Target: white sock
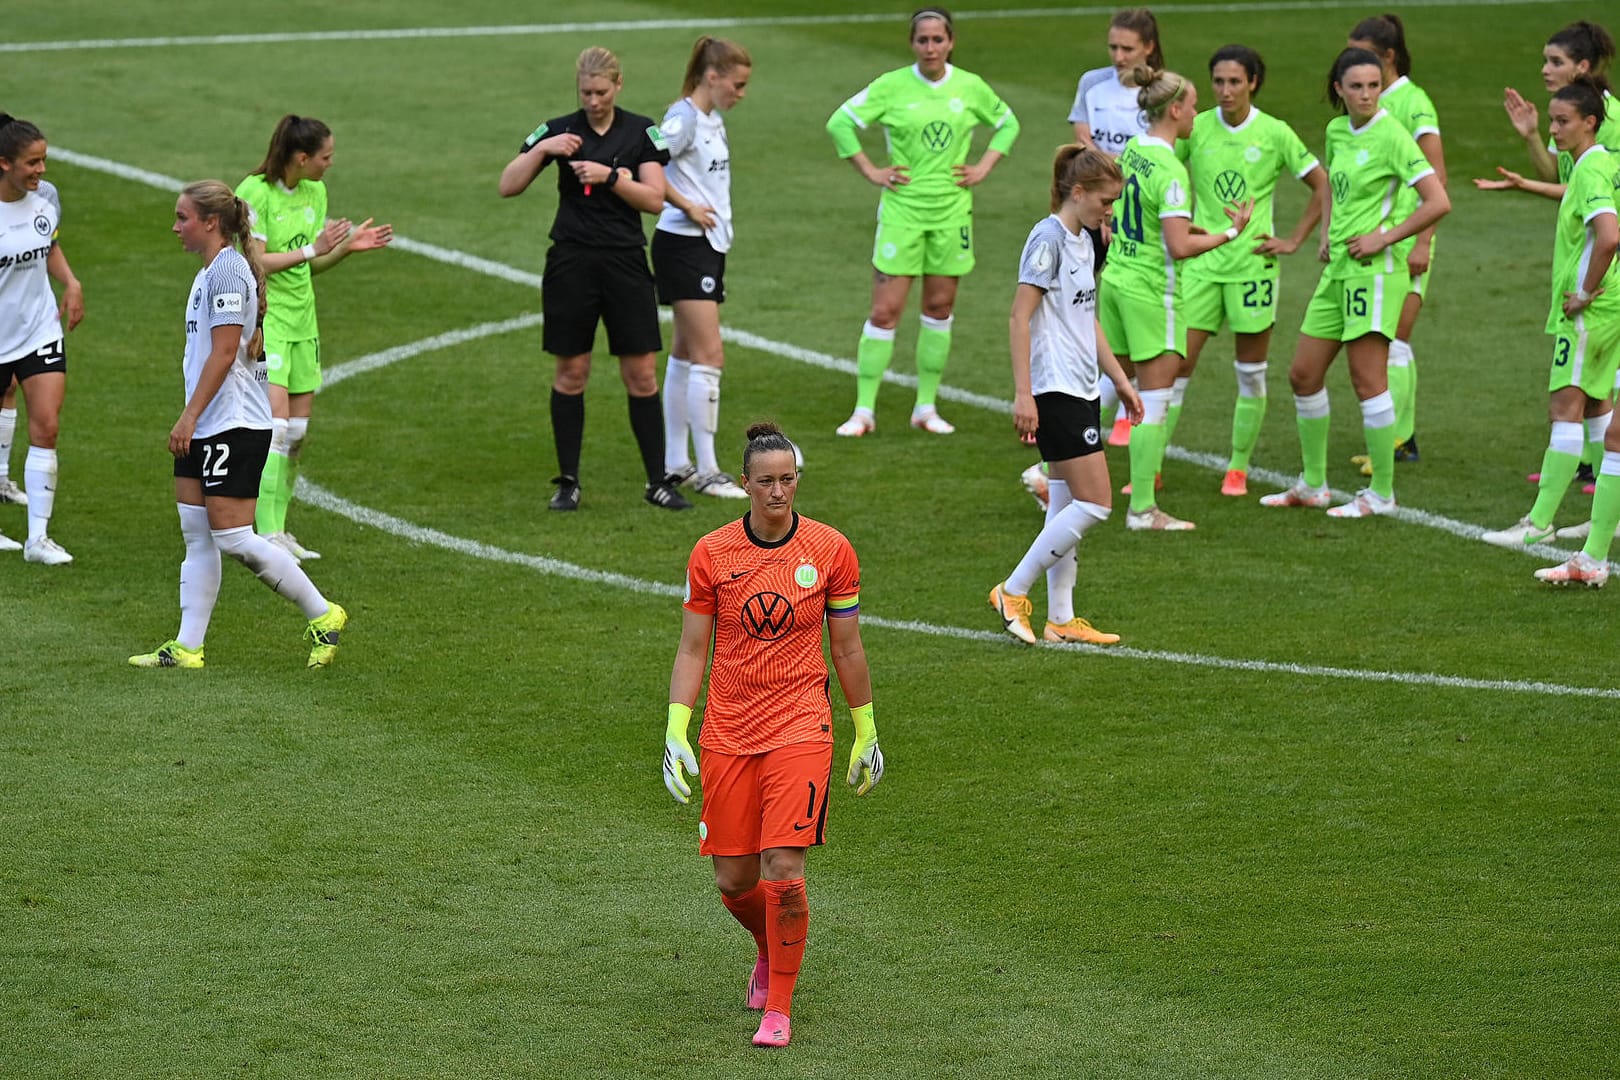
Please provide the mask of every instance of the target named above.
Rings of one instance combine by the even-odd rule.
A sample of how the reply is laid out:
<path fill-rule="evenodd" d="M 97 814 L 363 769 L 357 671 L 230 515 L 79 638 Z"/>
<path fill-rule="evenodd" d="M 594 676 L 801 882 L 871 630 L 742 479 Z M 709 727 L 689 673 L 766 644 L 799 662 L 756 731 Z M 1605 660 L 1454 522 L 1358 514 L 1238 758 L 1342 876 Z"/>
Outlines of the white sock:
<path fill-rule="evenodd" d="M 1578 458 L 1584 448 L 1584 426 L 1578 422 L 1555 421 L 1550 426 L 1549 449 Z M 30 505 L 32 500 L 30 491 Z"/>
<path fill-rule="evenodd" d="M 1388 350 L 1388 365 L 1404 367 L 1409 366 L 1414 357 L 1410 343 L 1399 339 L 1391 340 Z"/>
<path fill-rule="evenodd" d="M 687 387 L 687 411 L 698 474 L 707 474 L 719 471 L 715 448 L 715 435 L 717 428 L 722 368 L 693 363 L 690 369 Z"/>
<path fill-rule="evenodd" d="M 1395 407 L 1391 393 L 1386 391 L 1360 402 L 1364 427 L 1375 429 L 1393 426 L 1395 422 Z"/>
<path fill-rule="evenodd" d="M 1173 381 L 1171 392 L 1170 407 L 1181 407 L 1184 403 L 1185 396 L 1190 377 L 1177 377 Z"/>
<path fill-rule="evenodd" d="M 687 404 L 689 361 L 678 358 L 671 352 L 666 364 L 662 401 L 665 427 L 665 472 L 681 471 L 691 464 L 688 452 L 688 437 L 689 421 Z"/>
<path fill-rule="evenodd" d="M 1072 550 L 1046 570 L 1048 600 L 1047 605 L 1047 620 L 1060 625 L 1073 619 L 1073 592 L 1077 576 L 1077 560 L 1076 551 Z M 1052 477 L 1048 477 L 1048 506 L 1044 522 L 1049 524 L 1074 500 L 1065 481 Z"/>
<path fill-rule="evenodd" d="M 0 480 L 9 479 L 9 458 L 14 439 L 17 419 L 17 412 L 15 408 L 7 409 L 0 408 Z"/>
<path fill-rule="evenodd" d="M 1265 398 L 1267 394 L 1267 361 L 1252 364 L 1236 361 L 1234 367 L 1236 374 L 1239 396 L 1250 398 Z"/>
<path fill-rule="evenodd" d="M 310 417 L 292 417 L 287 420 L 286 452 L 290 462 L 297 459 L 300 455 L 302 443 L 306 440 Z"/>
<path fill-rule="evenodd" d="M 187 649 L 196 650 L 202 647 L 217 598 L 221 580 L 221 562 L 219 550 L 210 530 L 205 507 L 177 503 L 186 553 L 180 568 L 179 586 L 181 619 L 177 641 Z"/>
<path fill-rule="evenodd" d="M 1295 400 L 1296 412 L 1299 417 L 1310 419 L 1330 416 L 1330 402 L 1328 392 L 1325 388 L 1313 394 L 1303 396 L 1295 393 Z"/>
<path fill-rule="evenodd" d="M 1172 388 L 1159 388 L 1161 389 L 1143 390 L 1138 392 L 1143 408 L 1143 424 L 1165 423 L 1169 406 L 1174 392 Z"/>
<path fill-rule="evenodd" d="M 1092 526 L 1106 520 L 1110 513 L 1109 509 L 1087 501 L 1073 500 L 1045 526 L 1011 576 L 1006 579 L 1005 591 L 1025 596 L 1038 577 L 1074 550 L 1084 533 Z"/>
<path fill-rule="evenodd" d="M 1584 422 L 1586 440 L 1588 444 L 1595 443 L 1601 445 L 1604 441 L 1614 413 L 1611 411 L 1597 416 L 1587 417 Z"/>
<path fill-rule="evenodd" d="M 58 472 L 56 451 L 31 445 L 26 456 L 24 473 L 26 492 L 28 496 L 28 537 L 30 542 L 44 538 L 47 534 L 47 527 L 53 511 Z"/>
<path fill-rule="evenodd" d="M 278 546 L 255 534 L 251 526 L 241 526 L 236 528 L 212 531 L 212 537 L 218 549 L 249 568 L 272 590 L 295 603 L 309 620 L 319 618 L 329 610 L 329 604 L 291 556 Z"/>

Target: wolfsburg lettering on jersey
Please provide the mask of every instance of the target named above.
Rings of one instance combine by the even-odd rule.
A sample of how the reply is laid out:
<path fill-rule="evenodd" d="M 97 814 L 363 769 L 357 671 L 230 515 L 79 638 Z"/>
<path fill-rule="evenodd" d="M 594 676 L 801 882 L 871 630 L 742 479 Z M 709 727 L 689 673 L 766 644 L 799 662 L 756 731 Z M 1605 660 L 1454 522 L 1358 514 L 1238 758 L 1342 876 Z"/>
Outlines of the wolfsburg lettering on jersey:
<path fill-rule="evenodd" d="M 1120 162 L 1121 169 L 1137 173 L 1144 180 L 1151 177 L 1155 166 L 1155 162 L 1136 151 L 1133 147 L 1127 146 L 1121 155 Z"/>

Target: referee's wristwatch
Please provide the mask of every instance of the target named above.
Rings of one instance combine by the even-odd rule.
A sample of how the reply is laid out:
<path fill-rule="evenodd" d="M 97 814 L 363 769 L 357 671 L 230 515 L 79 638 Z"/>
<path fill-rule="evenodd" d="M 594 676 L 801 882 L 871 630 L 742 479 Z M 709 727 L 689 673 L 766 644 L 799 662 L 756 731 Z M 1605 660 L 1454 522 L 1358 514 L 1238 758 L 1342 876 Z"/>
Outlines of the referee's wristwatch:
<path fill-rule="evenodd" d="M 610 170 L 609 175 L 604 182 L 602 186 L 606 189 L 610 189 L 616 185 L 620 178 L 619 168 L 615 167 Z"/>

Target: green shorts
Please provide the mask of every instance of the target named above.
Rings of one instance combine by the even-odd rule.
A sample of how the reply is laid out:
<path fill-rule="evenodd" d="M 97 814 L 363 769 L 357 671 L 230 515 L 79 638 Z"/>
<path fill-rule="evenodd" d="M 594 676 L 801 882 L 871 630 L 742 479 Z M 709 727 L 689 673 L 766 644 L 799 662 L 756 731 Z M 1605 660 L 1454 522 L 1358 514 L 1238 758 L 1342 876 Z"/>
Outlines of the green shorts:
<path fill-rule="evenodd" d="M 1620 318 L 1589 320 L 1583 312 L 1572 320 L 1561 320 L 1554 337 L 1553 359 L 1549 383 L 1549 393 L 1571 386 L 1579 387 L 1591 400 L 1608 399 L 1614 392 L 1617 370 L 1620 366 Z"/>
<path fill-rule="evenodd" d="M 1303 335 L 1331 341 L 1349 342 L 1375 332 L 1390 340 L 1395 340 L 1403 300 L 1408 290 L 1408 276 L 1403 269 L 1389 274 L 1374 274 L 1338 279 L 1323 275 L 1308 304 L 1300 331 Z"/>
<path fill-rule="evenodd" d="M 267 338 L 265 339 L 266 371 L 269 382 L 286 390 L 290 394 L 312 393 L 322 385 L 319 339 L 288 342 Z"/>
<path fill-rule="evenodd" d="M 939 227 L 920 228 L 880 221 L 875 236 L 872 260 L 875 270 L 893 276 L 915 277 L 924 275 L 964 276 L 973 270 L 975 263 L 971 217 L 965 217 Z"/>
<path fill-rule="evenodd" d="M 1170 352 L 1186 356 L 1186 324 L 1179 316 L 1178 304 L 1162 295 L 1147 297 L 1104 282 L 1099 291 L 1098 316 L 1105 336 L 1115 354 L 1139 362 L 1149 361 Z"/>
<path fill-rule="evenodd" d="M 1180 304 L 1187 328 L 1216 333 L 1225 322 L 1235 334 L 1258 334 L 1270 329 L 1275 323 L 1279 276 L 1275 275 L 1239 282 L 1206 280 L 1190 274 L 1183 277 Z"/>

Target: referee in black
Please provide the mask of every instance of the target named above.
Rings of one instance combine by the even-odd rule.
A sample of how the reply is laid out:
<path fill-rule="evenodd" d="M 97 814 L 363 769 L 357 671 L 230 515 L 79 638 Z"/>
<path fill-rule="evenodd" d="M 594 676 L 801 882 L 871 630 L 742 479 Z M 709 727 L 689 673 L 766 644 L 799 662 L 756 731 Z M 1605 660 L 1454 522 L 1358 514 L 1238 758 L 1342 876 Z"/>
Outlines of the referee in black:
<path fill-rule="evenodd" d="M 559 473 L 549 508 L 561 511 L 577 510 L 580 500 L 579 467 L 585 414 L 584 397 L 598 321 L 605 324 L 610 351 L 620 359 L 621 376 L 627 390 L 630 420 L 647 475 L 646 502 L 675 511 L 692 506 L 663 476 L 664 429 L 656 373 L 656 354 L 662 350 L 653 280 L 647 264 L 641 214 L 659 214 L 664 204 L 664 167 L 671 157 L 653 119 L 616 108 L 615 100 L 623 85 L 618 57 L 603 47 L 590 47 L 577 60 L 578 111 L 540 124 L 500 175 L 501 197 L 521 195 L 551 160 L 557 160 L 558 207 L 551 229 L 542 285 L 543 348 L 558 359 L 550 406 Z"/>

